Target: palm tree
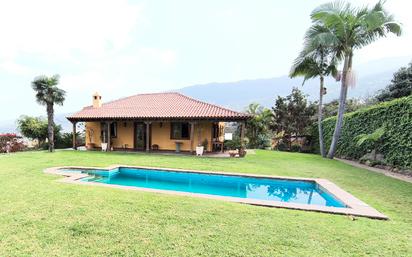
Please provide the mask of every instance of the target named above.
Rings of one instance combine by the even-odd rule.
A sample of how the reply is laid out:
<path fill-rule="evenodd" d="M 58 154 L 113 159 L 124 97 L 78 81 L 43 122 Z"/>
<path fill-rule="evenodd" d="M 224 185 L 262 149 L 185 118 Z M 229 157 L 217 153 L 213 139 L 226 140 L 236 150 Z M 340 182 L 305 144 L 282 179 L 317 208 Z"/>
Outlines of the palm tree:
<path fill-rule="evenodd" d="M 250 114 L 254 117 L 246 122 L 246 133 L 249 140 L 249 145 L 254 148 L 263 148 L 264 139 L 267 139 L 269 127 L 272 119 L 272 114 L 270 110 L 264 107 L 257 103 L 250 103 L 245 112 Z"/>
<path fill-rule="evenodd" d="M 336 56 L 344 60 L 342 73 L 341 86 L 337 119 L 330 148 L 328 154 L 328 158 L 333 158 L 335 154 L 342 126 L 348 87 L 351 78 L 354 50 L 359 49 L 391 33 L 401 36 L 401 26 L 398 22 L 394 21 L 394 17 L 387 12 L 383 7 L 383 2 L 380 1 L 371 8 L 367 6 L 360 8 L 354 8 L 351 4 L 340 1 L 336 2 L 323 4 L 317 8 L 312 12 L 311 17 L 314 23 L 326 28 L 326 30 L 316 32 L 319 38 L 327 39 L 331 44 L 335 46 Z"/>
<path fill-rule="evenodd" d="M 303 50 L 295 60 L 289 75 L 292 78 L 299 76 L 303 76 L 304 78 L 303 84 L 309 79 L 319 77 L 320 83 L 318 110 L 318 128 L 320 152 L 322 157 L 326 157 L 326 153 L 324 147 L 323 131 L 322 127 L 323 111 L 323 95 L 326 93 L 324 85 L 324 78 L 330 75 L 337 76 L 337 59 L 335 55 L 333 46 L 329 45 L 330 43 L 318 37 L 319 33 L 313 33 L 316 32 L 323 31 L 326 29 L 318 25 L 313 25 L 308 31 L 305 36 L 305 41 Z"/>
<path fill-rule="evenodd" d="M 365 134 L 361 134 L 354 138 L 357 140 L 357 146 L 361 146 L 367 142 L 371 144 L 373 151 L 372 150 L 373 156 L 373 160 L 376 161 L 377 153 L 378 148 L 386 131 L 386 128 L 384 124 L 382 127 L 378 128 L 373 132 L 369 134 L 363 133 Z"/>
<path fill-rule="evenodd" d="M 65 98 L 65 91 L 57 87 L 59 80 L 59 75 L 55 75 L 51 77 L 43 76 L 36 77 L 32 83 L 32 87 L 36 92 L 36 100 L 39 104 L 47 106 L 46 107 L 48 119 L 48 131 L 49 151 L 52 152 L 54 151 L 54 104 L 63 105 Z"/>

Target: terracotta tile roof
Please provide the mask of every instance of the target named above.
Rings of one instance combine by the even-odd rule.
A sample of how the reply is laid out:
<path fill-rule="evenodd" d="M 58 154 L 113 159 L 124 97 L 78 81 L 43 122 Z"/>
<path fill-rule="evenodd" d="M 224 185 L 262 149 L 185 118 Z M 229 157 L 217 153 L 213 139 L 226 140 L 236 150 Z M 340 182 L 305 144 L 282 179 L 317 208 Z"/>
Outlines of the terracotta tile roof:
<path fill-rule="evenodd" d="M 84 108 L 80 111 L 66 118 L 72 121 L 80 121 L 106 119 L 194 119 L 209 119 L 234 120 L 243 120 L 248 119 L 250 115 L 214 105 L 197 100 L 181 94 L 172 92 L 173 93 L 164 93 L 142 94 L 132 96 L 105 103 L 99 108 L 94 108 L 90 106 Z"/>

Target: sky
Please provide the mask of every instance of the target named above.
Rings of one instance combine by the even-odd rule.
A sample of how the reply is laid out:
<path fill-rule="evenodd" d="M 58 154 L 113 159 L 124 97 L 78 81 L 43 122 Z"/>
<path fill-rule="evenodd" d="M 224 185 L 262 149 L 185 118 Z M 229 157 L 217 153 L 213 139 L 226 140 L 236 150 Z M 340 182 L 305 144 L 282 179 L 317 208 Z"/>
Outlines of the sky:
<path fill-rule="evenodd" d="M 22 1 L 18 0 L 0 0 L 0 78 L 1 96 L 0 121 L 15 119 L 23 114 L 36 116 L 45 114 L 45 107 L 37 105 L 30 83 L 37 75 L 61 75 L 60 86 L 68 93 L 63 107 L 56 107 L 56 113 L 71 113 L 91 104 L 91 95 L 98 90 L 104 101 L 140 93 L 170 91 L 195 84 L 237 81 L 245 79 L 270 78 L 287 74 L 293 60 L 301 48 L 304 32 L 310 25 L 310 12 L 319 5 L 329 1 L 303 0 L 275 1 L 271 0 L 213 0 L 203 1 L 183 0 L 117 1 L 97 0 L 72 0 L 68 1 L 50 0 Z M 410 13 L 412 2 L 403 0 L 387 0 L 385 6 L 403 25 L 403 37 L 392 36 L 380 40 L 355 53 L 354 66 L 381 58 L 412 55 L 412 19 Z M 354 5 L 372 4 L 377 1 L 353 0 Z"/>

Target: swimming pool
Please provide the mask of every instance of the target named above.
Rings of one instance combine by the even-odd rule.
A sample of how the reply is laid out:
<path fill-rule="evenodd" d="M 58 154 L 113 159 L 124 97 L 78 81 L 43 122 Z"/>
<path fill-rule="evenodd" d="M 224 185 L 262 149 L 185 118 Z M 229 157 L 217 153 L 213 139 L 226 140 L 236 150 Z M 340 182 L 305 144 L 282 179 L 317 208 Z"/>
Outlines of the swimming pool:
<path fill-rule="evenodd" d="M 122 167 L 117 169 L 108 171 L 98 170 L 65 169 L 65 172 L 82 173 L 90 175 L 82 179 L 81 181 L 145 188 L 175 191 L 222 196 L 227 197 L 246 198 L 250 199 L 296 203 L 314 205 L 340 207 L 345 207 L 344 204 L 329 193 L 321 189 L 317 183 L 310 181 L 306 181 L 279 179 L 260 178 L 234 175 L 208 174 L 191 172 L 164 170 L 133 168 Z"/>
<path fill-rule="evenodd" d="M 234 202 L 262 206 L 321 212 L 336 214 L 359 216 L 377 219 L 388 219 L 388 217 L 355 197 L 328 180 L 319 178 L 300 178 L 245 174 L 210 171 L 184 170 L 146 167 L 114 165 L 106 168 L 83 167 L 73 166 L 47 168 L 43 172 L 65 176 L 58 181 L 80 185 L 97 186 L 169 194 L 173 195 L 188 196 Z"/>

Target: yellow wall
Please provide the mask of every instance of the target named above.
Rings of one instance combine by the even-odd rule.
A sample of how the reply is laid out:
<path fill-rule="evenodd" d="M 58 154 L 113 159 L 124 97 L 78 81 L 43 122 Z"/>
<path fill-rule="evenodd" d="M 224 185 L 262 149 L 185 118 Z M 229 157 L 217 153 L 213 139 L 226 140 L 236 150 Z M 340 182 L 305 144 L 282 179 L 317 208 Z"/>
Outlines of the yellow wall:
<path fill-rule="evenodd" d="M 198 144 L 202 144 L 202 143 L 206 138 L 208 142 L 208 147 L 204 150 L 211 151 L 212 149 L 212 123 L 210 122 L 201 122 L 195 125 L 194 142 L 194 149 Z M 200 139 L 199 136 L 199 128 L 200 130 Z"/>
<path fill-rule="evenodd" d="M 134 148 L 134 122 L 117 122 L 117 137 L 111 139 L 111 145 L 115 148 Z M 86 145 L 90 143 L 94 143 L 96 147 L 101 147 L 101 122 L 86 122 Z M 90 131 L 93 131 L 91 135 Z"/>
<path fill-rule="evenodd" d="M 100 122 L 86 122 L 85 126 L 86 136 L 86 146 L 91 143 L 94 143 L 96 147 L 100 147 L 101 146 L 101 142 L 100 135 L 101 131 Z"/>
<path fill-rule="evenodd" d="M 112 138 L 111 145 L 115 148 L 133 148 L 134 146 L 134 123 L 132 122 L 117 122 L 117 136 L 116 138 Z"/>
<path fill-rule="evenodd" d="M 180 140 L 170 139 L 170 135 L 171 123 L 167 122 L 153 122 L 151 126 L 151 145 L 156 144 L 158 145 L 160 150 L 175 150 L 175 141 L 182 142 L 181 150 L 186 151 L 190 151 L 191 145 L 191 140 Z M 134 148 L 134 122 L 126 122 L 126 126 L 124 126 L 125 122 L 117 122 L 117 138 L 112 138 L 111 145 L 115 148 Z M 195 125 L 193 147 L 194 151 L 198 143 L 202 143 L 204 139 L 208 139 L 208 147 L 207 151 L 212 151 L 212 122 L 200 122 Z M 101 141 L 100 137 L 101 133 L 101 129 L 100 122 L 86 122 L 86 145 L 91 142 L 95 144 L 96 147 L 101 147 Z M 219 123 L 219 127 L 224 126 L 224 123 Z M 91 138 L 89 131 L 94 131 Z M 200 130 L 200 141 L 199 138 L 199 128 Z M 221 135 L 221 140 L 223 140 L 223 135 Z"/>
<path fill-rule="evenodd" d="M 220 142 L 224 142 L 224 134 L 225 122 L 220 122 L 218 123 L 219 129 L 219 140 Z"/>

